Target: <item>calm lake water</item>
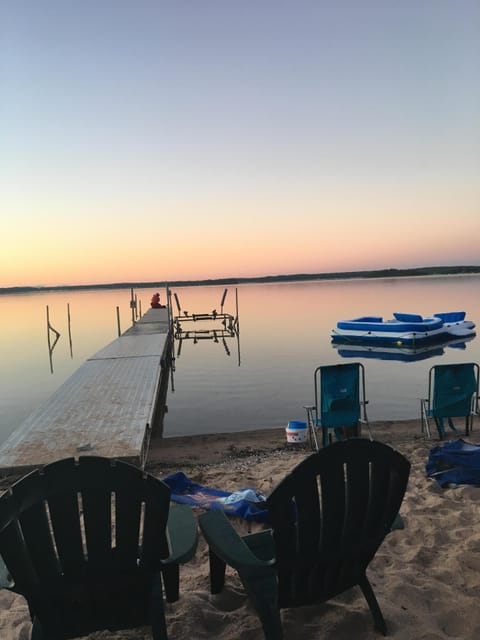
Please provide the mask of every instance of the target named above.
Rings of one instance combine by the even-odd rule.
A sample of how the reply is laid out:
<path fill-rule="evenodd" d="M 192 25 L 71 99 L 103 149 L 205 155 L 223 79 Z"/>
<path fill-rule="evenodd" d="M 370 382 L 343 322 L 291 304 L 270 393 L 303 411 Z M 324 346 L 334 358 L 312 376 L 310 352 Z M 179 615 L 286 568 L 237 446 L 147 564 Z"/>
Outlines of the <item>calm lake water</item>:
<path fill-rule="evenodd" d="M 389 319 L 394 311 L 427 315 L 444 311 L 465 310 L 468 318 L 479 323 L 480 276 L 454 276 L 344 280 L 229 286 L 222 310 L 235 316 L 238 299 L 239 334 L 224 341 L 186 339 L 175 343 L 175 366 L 167 399 L 169 411 L 165 418 L 165 436 L 248 430 L 267 427 L 286 426 L 289 420 L 305 420 L 304 406 L 313 400 L 313 372 L 316 366 L 356 360 L 365 364 L 369 421 L 419 418 L 419 398 L 426 396 L 429 367 L 437 363 L 480 361 L 480 338 L 476 337 L 462 345 L 439 347 L 413 361 L 380 359 L 377 353 L 352 354 L 331 346 L 330 333 L 338 320 L 365 315 L 379 315 Z M 4 440 L 29 414 L 46 401 L 56 388 L 91 355 L 117 337 L 117 305 L 120 310 L 121 331 L 131 326 L 130 289 L 35 293 L 0 296 L 0 369 L 2 383 L 0 387 L 0 441 Z M 225 286 L 175 288 L 181 308 L 192 314 L 220 311 Z M 47 339 L 46 316 L 47 305 L 51 324 L 61 334 L 50 357 Z M 148 308 L 153 289 L 136 288 L 135 293 L 144 311 Z M 184 330 L 205 328 L 199 323 L 183 323 Z M 70 313 L 70 332 L 67 306 Z"/>

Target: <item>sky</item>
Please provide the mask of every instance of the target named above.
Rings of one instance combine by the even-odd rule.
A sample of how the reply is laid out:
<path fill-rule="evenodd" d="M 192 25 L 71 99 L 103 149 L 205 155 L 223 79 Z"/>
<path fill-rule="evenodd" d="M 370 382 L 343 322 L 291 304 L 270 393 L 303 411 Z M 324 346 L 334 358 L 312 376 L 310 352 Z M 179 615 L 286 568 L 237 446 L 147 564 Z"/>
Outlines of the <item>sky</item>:
<path fill-rule="evenodd" d="M 78 0 L 0 0 L 0 287 L 125 282 L 148 282 L 443 265 L 479 265 L 480 199 L 480 2 L 476 0 Z"/>

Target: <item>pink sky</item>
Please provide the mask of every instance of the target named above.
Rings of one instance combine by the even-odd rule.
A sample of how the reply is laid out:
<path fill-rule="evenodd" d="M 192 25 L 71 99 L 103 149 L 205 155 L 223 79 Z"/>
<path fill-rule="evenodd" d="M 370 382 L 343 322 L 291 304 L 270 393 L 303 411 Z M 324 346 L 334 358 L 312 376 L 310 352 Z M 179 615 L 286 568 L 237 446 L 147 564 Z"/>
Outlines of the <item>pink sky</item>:
<path fill-rule="evenodd" d="M 30 0 L 0 8 L 6 35 L 3 54 L 6 89 L 3 105 L 3 183 L 0 192 L 0 287 L 114 282 L 157 281 L 442 265 L 480 265 L 479 241 L 480 167 L 480 89 L 477 66 L 480 55 L 480 4 L 467 1 L 459 6 L 446 0 L 409 5 L 379 2 L 313 3 L 303 0 L 288 7 L 272 1 L 236 4 L 207 0 L 200 5 L 177 3 L 64 3 L 53 0 L 51 12 Z"/>

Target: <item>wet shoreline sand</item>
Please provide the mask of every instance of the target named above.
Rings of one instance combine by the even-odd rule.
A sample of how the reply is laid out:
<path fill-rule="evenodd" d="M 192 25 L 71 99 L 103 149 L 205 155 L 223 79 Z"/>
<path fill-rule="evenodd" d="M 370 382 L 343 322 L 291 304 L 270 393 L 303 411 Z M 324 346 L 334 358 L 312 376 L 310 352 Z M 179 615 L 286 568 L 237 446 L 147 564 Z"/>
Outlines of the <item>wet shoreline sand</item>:
<path fill-rule="evenodd" d="M 286 438 L 285 427 L 280 427 L 239 432 L 162 438 L 153 438 L 150 443 L 149 453 L 147 457 L 147 468 L 155 467 L 159 464 L 170 465 L 174 466 L 179 465 L 212 464 L 236 457 L 244 457 L 256 453 L 266 454 L 276 451 L 303 452 L 310 453 L 309 445 L 288 444 Z M 385 421 L 370 423 L 373 438 L 394 446 L 404 441 L 422 440 L 420 420 L 403 420 L 401 421 Z M 364 427 L 362 433 L 362 437 L 368 437 L 368 430 Z"/>

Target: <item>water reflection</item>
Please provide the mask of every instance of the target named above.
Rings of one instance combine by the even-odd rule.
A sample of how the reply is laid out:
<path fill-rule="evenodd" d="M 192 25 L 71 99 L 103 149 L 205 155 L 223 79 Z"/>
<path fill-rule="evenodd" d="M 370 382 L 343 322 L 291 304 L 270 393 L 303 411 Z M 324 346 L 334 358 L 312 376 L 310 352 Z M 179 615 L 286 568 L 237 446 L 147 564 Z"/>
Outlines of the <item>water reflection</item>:
<path fill-rule="evenodd" d="M 49 310 L 48 304 L 46 307 L 47 329 L 47 338 L 49 357 L 50 370 L 53 375 L 53 351 L 61 335 L 52 325 L 50 321 Z M 52 343 L 52 333 L 55 336 Z"/>
<path fill-rule="evenodd" d="M 404 347 L 395 345 L 385 346 L 370 346 L 365 344 L 365 342 L 356 344 L 352 339 L 347 343 L 332 343 L 332 347 L 336 350 L 339 356 L 343 358 L 359 358 L 413 362 L 440 356 L 445 355 L 445 348 L 456 349 L 462 351 L 466 349 L 466 343 L 474 339 L 476 335 L 472 335 L 459 340 L 459 337 L 451 337 L 447 340 L 439 342 L 435 344 L 421 347 Z"/>
<path fill-rule="evenodd" d="M 53 352 L 62 334 L 51 324 L 50 317 L 49 307 L 47 304 L 46 309 L 47 331 L 47 340 L 49 357 L 50 373 L 54 374 L 53 359 Z M 69 344 L 69 350 L 71 359 L 73 359 L 73 344 L 71 326 L 70 304 L 67 302 L 67 324 Z"/>
<path fill-rule="evenodd" d="M 284 425 L 291 420 L 304 420 L 304 405 L 311 404 L 313 395 L 313 372 L 318 365 L 339 363 L 345 357 L 331 347 L 331 331 L 339 319 L 370 315 L 391 315 L 392 310 L 426 315 L 445 308 L 463 309 L 472 320 L 478 320 L 479 275 L 450 277 L 398 278 L 257 284 L 238 284 L 241 321 L 241 367 L 235 356 L 235 338 L 226 336 L 224 341 L 232 355 L 228 357 L 220 333 L 208 340 L 184 336 L 175 374 L 176 392 L 169 393 L 165 435 L 221 432 Z M 127 288 L 108 290 L 49 291 L 0 297 L 0 440 L 9 435 L 30 413 L 38 408 L 84 361 L 117 337 L 119 322 L 125 332 L 132 319 L 131 291 Z M 428 353 L 429 360 L 412 359 L 405 361 L 388 360 L 364 353 L 358 360 L 365 362 L 370 421 L 415 418 L 419 416 L 419 398 L 425 397 L 429 364 L 472 361 L 480 362 L 480 343 L 479 339 L 464 343 L 465 348 L 443 347 L 439 353 Z M 190 314 L 206 310 L 222 312 L 223 285 L 174 288 Z M 75 349 L 70 351 L 67 340 L 60 339 L 54 350 L 54 373 L 49 372 L 45 342 L 45 308 L 48 303 L 53 327 L 65 338 L 68 334 L 66 307 L 70 304 Z M 152 286 L 136 288 L 138 309 L 150 307 Z M 236 318 L 235 289 L 231 286 L 224 300 L 223 310 Z M 181 320 L 182 332 L 214 328 L 210 324 Z"/>

